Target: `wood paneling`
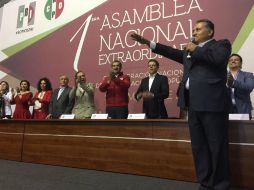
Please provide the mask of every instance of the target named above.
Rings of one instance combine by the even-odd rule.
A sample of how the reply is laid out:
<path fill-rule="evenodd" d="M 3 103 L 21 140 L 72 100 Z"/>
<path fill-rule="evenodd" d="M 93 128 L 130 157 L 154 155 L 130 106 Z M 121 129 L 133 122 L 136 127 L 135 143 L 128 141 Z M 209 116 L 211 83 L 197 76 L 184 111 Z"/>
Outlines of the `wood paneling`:
<path fill-rule="evenodd" d="M 254 125 L 253 121 L 232 121 L 230 122 L 229 131 L 229 138 L 230 142 L 237 143 L 254 143 Z"/>
<path fill-rule="evenodd" d="M 169 122 L 166 120 L 158 120 L 157 122 L 153 122 L 153 137 L 156 138 L 180 140 L 190 140 L 189 133 L 187 126 L 187 124 L 185 120 L 173 120 L 170 122 Z"/>
<path fill-rule="evenodd" d="M 21 161 L 23 140 L 24 128 L 24 121 L 21 121 L 9 122 L 9 120 L 0 120 L 0 159 L 4 159 L 11 160 Z"/>
<path fill-rule="evenodd" d="M 151 176 L 188 181 L 196 181 L 194 166 L 192 155 L 191 146 L 187 122 L 183 120 L 35 120 L 19 121 L 10 120 L 4 121 L 0 124 L 0 158 L 5 159 L 14 159 L 5 155 L 13 155 L 22 154 L 22 161 L 27 162 L 39 163 L 100 170 Z M 254 154 L 254 121 L 231 121 L 229 129 L 230 151 L 230 165 L 233 185 L 250 188 L 254 188 L 254 164 L 253 160 Z M 6 146 L 16 153 L 8 153 Z M 24 140 L 22 145 L 22 134 L 24 134 Z"/>
<path fill-rule="evenodd" d="M 114 120 L 113 122 L 110 120 L 102 120 L 98 121 L 90 120 L 85 120 L 77 121 L 73 122 L 73 120 L 65 120 L 67 121 L 61 120 L 43 120 L 40 122 L 36 121 L 26 122 L 26 133 L 41 134 L 50 134 L 65 135 L 69 135 L 104 136 L 128 137 L 128 136 L 143 138 L 148 137 L 152 137 L 152 122 L 138 121 L 130 121 L 126 122 L 122 120 Z"/>
<path fill-rule="evenodd" d="M 193 181 L 195 179 L 190 143 L 168 142 L 164 142 L 149 140 L 121 139 L 114 139 L 90 137 L 63 137 L 41 136 L 34 136 L 26 135 L 25 140 L 23 156 L 23 160 L 27 162 L 31 162 L 76 167 L 118 172 L 160 177 L 181 180 Z"/>
<path fill-rule="evenodd" d="M 252 145 L 239 145 L 231 144 L 230 147 L 230 162 L 231 176 L 233 184 L 240 186 L 252 188 L 254 188 L 254 160 L 253 162 L 254 156 L 254 146 Z"/>

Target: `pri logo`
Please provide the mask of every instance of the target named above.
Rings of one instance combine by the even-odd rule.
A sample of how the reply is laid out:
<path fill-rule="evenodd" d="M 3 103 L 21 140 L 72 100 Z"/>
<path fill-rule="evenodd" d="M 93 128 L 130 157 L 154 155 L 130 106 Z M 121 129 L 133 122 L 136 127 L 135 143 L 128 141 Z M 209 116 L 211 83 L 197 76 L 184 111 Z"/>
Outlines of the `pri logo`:
<path fill-rule="evenodd" d="M 48 20 L 56 19 L 60 16 L 63 11 L 64 7 L 64 0 L 48 0 L 44 8 L 44 12 L 45 16 Z"/>
<path fill-rule="evenodd" d="M 26 21 L 28 26 L 33 25 L 34 23 L 35 14 L 36 2 L 34 1 L 29 4 L 29 7 L 25 7 L 25 5 L 23 5 L 19 6 L 17 22 L 17 28 L 22 28 L 24 24 L 25 20 Z"/>

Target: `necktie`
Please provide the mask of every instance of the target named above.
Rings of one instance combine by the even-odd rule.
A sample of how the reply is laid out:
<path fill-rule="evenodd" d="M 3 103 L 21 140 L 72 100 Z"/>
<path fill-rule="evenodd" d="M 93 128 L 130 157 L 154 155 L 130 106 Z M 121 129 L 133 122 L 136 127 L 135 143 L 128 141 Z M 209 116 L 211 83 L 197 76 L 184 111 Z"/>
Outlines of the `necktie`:
<path fill-rule="evenodd" d="M 64 89 L 65 88 L 60 88 L 58 92 L 57 101 L 59 99 Z"/>

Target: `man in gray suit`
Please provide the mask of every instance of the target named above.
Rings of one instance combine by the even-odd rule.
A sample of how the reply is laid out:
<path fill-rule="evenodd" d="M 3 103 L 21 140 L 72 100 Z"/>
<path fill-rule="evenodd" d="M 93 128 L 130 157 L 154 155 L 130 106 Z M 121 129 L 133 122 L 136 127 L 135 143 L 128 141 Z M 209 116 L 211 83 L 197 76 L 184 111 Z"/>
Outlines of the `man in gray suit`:
<path fill-rule="evenodd" d="M 229 59 L 228 66 L 229 67 L 229 71 L 227 77 L 227 85 L 231 92 L 232 104 L 232 108 L 229 113 L 246 113 L 251 115 L 252 105 L 250 97 L 250 93 L 251 93 L 254 87 L 254 78 L 253 73 L 252 73 L 241 71 L 242 65 L 242 58 L 240 55 L 236 54 L 232 54 Z"/>
<path fill-rule="evenodd" d="M 69 93 L 71 89 L 68 85 L 69 79 L 67 76 L 63 75 L 59 78 L 60 87 L 55 90 L 54 91 L 52 96 L 51 99 L 49 107 L 49 113 L 46 119 L 59 119 L 62 114 L 67 114 L 71 113 L 72 106 L 71 105 L 69 99 Z"/>
<path fill-rule="evenodd" d="M 75 119 L 83 119 L 90 118 L 95 111 L 94 98 L 94 86 L 93 84 L 86 81 L 86 77 L 84 72 L 80 71 L 77 71 L 75 75 L 75 85 L 70 92 L 70 98 L 74 105 L 72 111 L 73 114 L 75 114 Z"/>
<path fill-rule="evenodd" d="M 227 64 L 231 51 L 231 43 L 227 40 L 218 40 L 213 39 L 214 33 L 214 25 L 209 19 L 203 19 L 197 21 L 193 29 L 192 39 L 186 46 L 184 50 L 180 50 L 158 43 L 152 42 L 137 34 L 130 35 L 134 40 L 147 45 L 151 48 L 153 52 L 162 55 L 183 65 L 184 72 L 182 81 L 179 91 L 178 105 L 182 108 L 188 107 L 188 120 L 194 161 L 198 180 L 200 184 L 199 190 L 229 190 L 230 186 L 229 173 L 228 142 L 228 104 L 230 101 L 228 91 L 226 86 L 227 76 Z"/>

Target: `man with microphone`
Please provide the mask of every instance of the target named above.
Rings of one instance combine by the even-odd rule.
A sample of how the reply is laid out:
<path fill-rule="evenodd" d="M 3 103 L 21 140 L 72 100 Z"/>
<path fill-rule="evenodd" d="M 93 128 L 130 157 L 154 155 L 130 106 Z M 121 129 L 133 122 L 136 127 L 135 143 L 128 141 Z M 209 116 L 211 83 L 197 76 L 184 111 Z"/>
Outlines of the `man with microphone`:
<path fill-rule="evenodd" d="M 109 76 L 105 76 L 98 89 L 102 92 L 106 92 L 106 113 L 108 113 L 108 117 L 114 119 L 126 119 L 128 115 L 128 105 L 129 99 L 128 94 L 128 90 L 130 86 L 130 78 L 128 75 L 124 75 L 122 71 L 121 73 L 122 68 L 122 64 L 119 60 L 114 60 L 111 64 L 111 71 L 109 72 Z"/>
<path fill-rule="evenodd" d="M 214 25 L 209 19 L 203 19 L 197 21 L 194 27 L 192 36 L 194 40 L 186 45 L 185 50 L 179 50 L 172 47 L 150 41 L 137 34 L 131 34 L 132 39 L 142 44 L 146 44 L 151 48 L 153 52 L 162 55 L 183 65 L 183 77 L 181 85 L 179 89 L 179 95 L 178 104 L 182 109 L 188 107 L 188 121 L 190 133 L 193 155 L 197 177 L 200 184 L 199 190 L 228 190 L 230 187 L 229 175 L 228 148 L 228 112 L 230 100 L 226 85 L 227 77 L 227 62 L 231 52 L 231 43 L 227 40 L 221 40 L 217 41 L 213 39 L 214 35 Z"/>
<path fill-rule="evenodd" d="M 191 52 L 187 50 L 188 53 L 186 57 L 188 58 L 186 59 L 190 59 L 191 57 Z M 190 40 L 190 42 L 195 43 L 195 37 L 191 37 Z"/>

